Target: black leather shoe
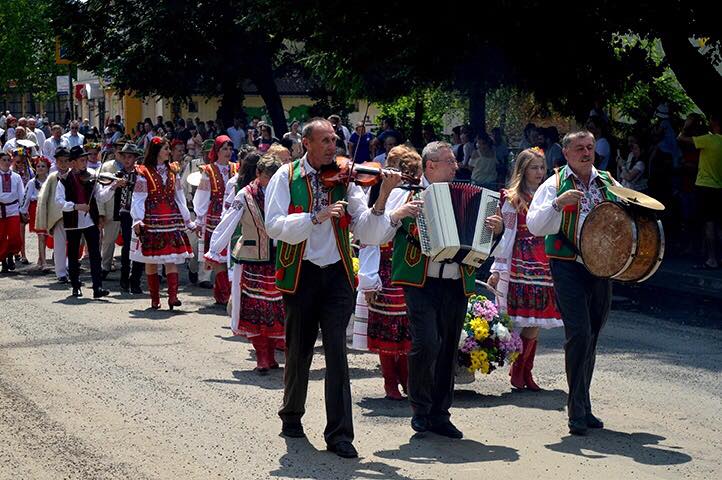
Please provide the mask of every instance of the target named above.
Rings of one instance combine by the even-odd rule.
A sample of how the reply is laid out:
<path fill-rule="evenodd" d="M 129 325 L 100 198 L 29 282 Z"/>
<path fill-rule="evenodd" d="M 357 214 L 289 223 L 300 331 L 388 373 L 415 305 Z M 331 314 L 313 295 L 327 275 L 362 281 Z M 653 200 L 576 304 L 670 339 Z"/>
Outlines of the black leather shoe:
<path fill-rule="evenodd" d="M 583 436 L 587 434 L 587 424 L 585 419 L 571 419 L 568 421 L 569 433 L 573 435 Z"/>
<path fill-rule="evenodd" d="M 65 284 L 66 284 L 70 281 L 69 280 L 67 276 L 63 276 L 63 277 L 58 278 L 58 283 Z"/>
<path fill-rule="evenodd" d="M 120 287 L 123 292 L 128 293 L 130 290 L 130 285 L 128 280 L 122 280 L 121 278 L 120 283 Z"/>
<path fill-rule="evenodd" d="M 94 289 L 92 298 L 96 299 L 101 298 L 106 296 L 110 294 L 109 290 L 101 288 Z"/>
<path fill-rule="evenodd" d="M 137 284 L 135 283 L 131 283 L 130 288 L 130 292 L 133 294 L 142 294 L 144 293 L 139 283 Z"/>
<path fill-rule="evenodd" d="M 454 426 L 451 422 L 447 420 L 448 421 L 437 422 L 431 422 L 428 428 L 428 430 L 439 435 L 455 439 L 459 439 L 463 438 L 463 433 Z"/>
<path fill-rule="evenodd" d="M 341 441 L 334 445 L 327 445 L 328 451 L 335 453 L 340 457 L 345 458 L 358 458 L 358 453 L 352 443 L 347 441 Z"/>
<path fill-rule="evenodd" d="M 422 415 L 413 415 L 411 421 L 411 426 L 413 430 L 417 432 L 422 433 L 427 431 L 429 427 L 429 422 L 427 417 Z"/>
<path fill-rule="evenodd" d="M 72 296 L 75 297 L 81 297 L 83 296 L 82 292 L 81 287 L 73 287 L 72 292 Z"/>
<path fill-rule="evenodd" d="M 586 414 L 586 423 L 588 428 L 595 429 L 600 429 L 604 428 L 604 423 L 598 418 L 591 413 Z"/>
<path fill-rule="evenodd" d="M 283 422 L 282 429 L 281 431 L 282 435 L 291 438 L 304 438 L 305 436 L 303 427 L 301 423 L 287 423 Z"/>
<path fill-rule="evenodd" d="M 15 259 L 11 256 L 10 255 L 7 259 L 7 271 L 14 271 L 15 269 Z"/>

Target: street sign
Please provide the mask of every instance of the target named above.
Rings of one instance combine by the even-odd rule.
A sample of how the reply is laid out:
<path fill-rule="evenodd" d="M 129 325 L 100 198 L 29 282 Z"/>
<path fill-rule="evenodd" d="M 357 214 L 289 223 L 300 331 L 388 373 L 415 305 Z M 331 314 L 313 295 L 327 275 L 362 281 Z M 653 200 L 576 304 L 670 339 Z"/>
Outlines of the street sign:
<path fill-rule="evenodd" d="M 55 63 L 61 65 L 67 65 L 72 63 L 68 56 L 67 48 L 62 45 L 59 37 L 56 37 L 55 42 Z"/>
<path fill-rule="evenodd" d="M 70 88 L 69 79 L 70 78 L 66 75 L 62 75 L 64 76 L 57 76 L 56 79 L 56 87 L 57 93 L 60 93 L 67 94 Z"/>

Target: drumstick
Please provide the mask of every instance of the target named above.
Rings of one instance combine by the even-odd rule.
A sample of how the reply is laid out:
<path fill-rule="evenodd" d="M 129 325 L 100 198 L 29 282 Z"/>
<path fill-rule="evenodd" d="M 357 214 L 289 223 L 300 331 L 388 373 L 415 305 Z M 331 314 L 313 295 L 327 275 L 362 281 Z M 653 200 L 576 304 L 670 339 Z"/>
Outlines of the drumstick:
<path fill-rule="evenodd" d="M 480 280 L 475 280 L 476 284 L 481 286 L 483 287 L 498 297 L 503 297 L 503 296 L 499 291 L 492 287 L 487 283 Z"/>

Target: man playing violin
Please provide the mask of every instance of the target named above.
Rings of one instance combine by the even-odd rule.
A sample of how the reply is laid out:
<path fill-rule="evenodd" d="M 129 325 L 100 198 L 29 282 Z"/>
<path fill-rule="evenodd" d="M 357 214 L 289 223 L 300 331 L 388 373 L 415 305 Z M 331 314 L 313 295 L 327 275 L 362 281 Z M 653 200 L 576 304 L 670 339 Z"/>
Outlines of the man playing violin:
<path fill-rule="evenodd" d="M 305 437 L 301 421 L 304 414 L 309 372 L 319 325 L 321 329 L 326 362 L 325 397 L 327 424 L 324 435 L 329 450 L 342 457 L 352 458 L 358 455 L 352 443 L 354 436 L 352 419 L 350 386 L 346 350 L 346 328 L 352 312 L 356 281 L 351 260 L 349 231 L 353 229 L 355 238 L 366 244 L 379 244 L 387 222 L 383 210 L 374 210 L 367 207 L 364 193 L 358 185 L 341 182 L 334 186 L 323 185 L 320 172 L 323 166 L 336 162 L 336 134 L 330 121 L 316 118 L 308 122 L 302 131 L 302 141 L 307 150 L 306 155 L 278 170 L 270 181 L 265 198 L 265 227 L 269 236 L 278 241 L 276 261 L 276 285 L 283 294 L 286 310 L 285 332 L 286 352 L 283 407 L 278 411 L 283 423 L 282 434 L 288 437 Z M 384 171 L 380 199 L 384 201 L 401 180 L 400 173 Z"/>
<path fill-rule="evenodd" d="M 422 202 L 403 189 L 396 189 L 391 193 L 388 202 L 390 212 L 387 216 L 389 222 L 384 242 L 393 240 L 392 285 L 403 287 L 410 327 L 412 345 L 408 357 L 408 395 L 413 411 L 411 426 L 416 432 L 430 431 L 446 437 L 460 439 L 464 435 L 451 423 L 449 410 L 452 404 L 458 344 L 467 309 L 467 297 L 475 292 L 476 268 L 458 263 L 439 263 L 422 254 L 416 218 L 421 212 Z M 426 188 L 432 183 L 453 181 L 458 167 L 451 145 L 439 141 L 429 143 L 423 150 L 421 187 Z M 494 215 L 486 218 L 486 225 L 499 235 L 503 229 L 501 217 Z M 381 197 L 374 208 L 383 209 L 386 202 Z"/>
<path fill-rule="evenodd" d="M 94 176 L 87 171 L 87 153 L 79 145 L 70 149 L 71 172 L 65 177 L 60 179 L 55 192 L 55 201 L 63 210 L 63 223 L 68 242 L 68 266 L 70 281 L 73 289 L 72 295 L 76 297 L 82 297 L 81 284 L 79 278 L 80 263 L 79 254 L 81 238 L 85 238 L 90 260 L 93 291 L 93 298 L 100 298 L 108 295 L 109 291 L 102 288 L 102 280 L 100 246 L 99 229 L 99 215 L 97 202 L 104 202 L 111 196 L 113 191 L 109 189 L 102 189 Z"/>

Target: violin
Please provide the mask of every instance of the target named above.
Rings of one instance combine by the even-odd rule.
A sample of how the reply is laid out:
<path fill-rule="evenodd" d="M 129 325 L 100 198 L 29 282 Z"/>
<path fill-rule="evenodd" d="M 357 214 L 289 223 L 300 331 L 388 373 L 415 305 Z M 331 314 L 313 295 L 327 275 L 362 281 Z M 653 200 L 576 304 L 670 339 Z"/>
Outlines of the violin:
<path fill-rule="evenodd" d="M 381 163 L 371 161 L 355 164 L 351 159 L 338 156 L 332 164 L 323 165 L 320 169 L 320 175 L 321 183 L 327 188 L 332 188 L 338 185 L 347 185 L 352 182 L 362 187 L 371 187 L 379 182 L 383 173 L 388 173 L 396 171 L 396 170 L 382 168 Z M 402 173 L 402 178 L 406 183 L 398 187 L 410 190 L 422 189 L 419 185 L 419 179 L 408 174 Z"/>

